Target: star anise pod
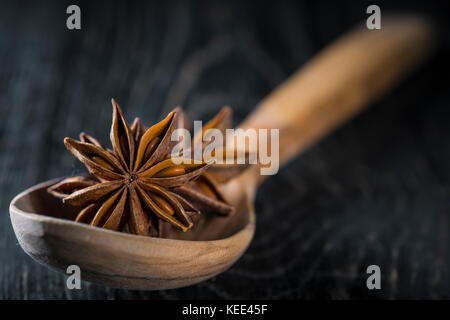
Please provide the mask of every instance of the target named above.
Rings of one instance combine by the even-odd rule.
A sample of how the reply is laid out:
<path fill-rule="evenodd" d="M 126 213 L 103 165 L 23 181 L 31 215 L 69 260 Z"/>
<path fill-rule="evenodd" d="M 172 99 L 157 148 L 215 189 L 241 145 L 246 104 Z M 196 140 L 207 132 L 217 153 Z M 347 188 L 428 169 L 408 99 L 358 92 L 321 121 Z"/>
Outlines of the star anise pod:
<path fill-rule="evenodd" d="M 178 122 L 176 112 L 172 112 L 162 121 L 146 130 L 138 120 L 130 127 L 117 103 L 113 99 L 113 120 L 110 136 L 113 150 L 105 150 L 97 140 L 83 133 L 80 134 L 81 142 L 67 137 L 64 142 L 68 150 L 86 166 L 91 175 L 68 178 L 47 189 L 51 194 L 62 198 L 64 203 L 83 207 L 75 221 L 119 231 L 124 225 L 131 233 L 142 235 L 161 236 L 162 230 L 159 221 L 164 221 L 184 232 L 193 226 L 190 216 L 199 211 L 177 192 L 177 189 L 202 174 L 209 165 L 204 162 L 198 163 L 186 158 L 181 164 L 175 164 L 173 159 L 167 158 L 171 144 L 170 137 Z"/>
<path fill-rule="evenodd" d="M 212 165 L 200 175 L 196 178 L 181 186 L 175 188 L 176 193 L 182 196 L 195 208 L 204 213 L 209 213 L 222 215 L 226 216 L 234 212 L 234 207 L 226 201 L 219 189 L 217 181 L 225 181 L 228 179 L 217 179 L 216 176 L 220 176 L 221 169 L 211 175 L 207 172 L 217 165 Z M 218 128 L 223 131 L 231 126 L 231 108 L 225 108 L 207 124 L 205 128 Z M 175 128 L 188 128 L 189 126 L 187 119 L 181 107 L 178 107 L 172 111 L 177 114 Z M 140 119 L 136 118 L 132 124 L 131 129 L 136 140 L 138 140 L 148 128 L 142 124 Z M 191 143 L 197 143 L 194 141 L 201 141 L 203 137 L 196 136 Z M 170 144 L 169 150 L 178 142 L 175 141 Z M 193 159 L 193 154 L 188 149 L 188 151 Z M 205 143 L 201 150 L 209 144 Z M 167 159 L 172 155 L 168 154 Z M 203 130 L 202 135 L 205 131 L 207 130 Z"/>
<path fill-rule="evenodd" d="M 239 174 L 248 166 L 247 164 L 241 165 L 237 164 L 237 150 L 231 150 L 227 149 L 225 140 L 224 138 L 223 145 L 216 151 L 221 153 L 223 161 L 227 155 L 232 154 L 235 159 L 232 164 L 220 164 L 214 163 L 195 180 L 190 181 L 188 184 L 178 187 L 177 192 L 183 196 L 202 212 L 214 212 L 221 215 L 228 215 L 234 213 L 234 207 L 227 203 L 219 188 L 220 184 L 226 182 Z M 226 106 L 215 116 L 203 126 L 202 131 L 196 134 L 191 141 L 192 150 L 190 151 L 192 159 L 194 156 L 194 150 L 198 145 L 202 151 L 213 141 L 205 141 L 204 138 L 208 129 L 219 129 L 224 137 L 225 131 L 232 127 L 232 109 Z M 178 107 L 175 111 L 177 112 L 178 127 L 182 127 L 189 129 L 188 122 L 182 109 Z M 244 151 L 244 157 L 248 158 L 249 153 Z"/>

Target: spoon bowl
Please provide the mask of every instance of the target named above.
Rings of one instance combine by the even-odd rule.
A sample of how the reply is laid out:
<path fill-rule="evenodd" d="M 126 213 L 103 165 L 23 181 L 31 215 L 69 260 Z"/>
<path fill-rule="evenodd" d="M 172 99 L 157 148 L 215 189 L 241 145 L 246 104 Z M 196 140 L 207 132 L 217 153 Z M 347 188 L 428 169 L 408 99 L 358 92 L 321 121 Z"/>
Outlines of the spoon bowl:
<path fill-rule="evenodd" d="M 184 237 L 184 239 L 166 239 L 138 236 L 89 226 L 71 221 L 77 213 L 77 209 L 63 204 L 47 193 L 46 189 L 61 179 L 56 179 L 39 184 L 25 191 L 14 198 L 10 205 L 10 216 L 15 233 L 20 244 L 26 253 L 42 264 L 65 273 L 69 265 L 76 265 L 80 267 L 82 279 L 107 285 L 112 287 L 143 290 L 154 290 L 175 288 L 191 285 L 212 277 L 229 268 L 243 253 L 252 239 L 254 233 L 255 217 L 252 203 L 243 192 L 235 204 L 237 210 L 233 216 L 225 218 L 216 217 L 198 227 L 195 231 L 190 233 L 190 239 L 183 233 L 175 233 Z M 220 229 L 213 226 L 222 225 Z"/>
<path fill-rule="evenodd" d="M 254 165 L 222 187 L 225 198 L 235 207 L 235 214 L 229 217 L 207 216 L 189 232 L 173 234 L 171 239 L 164 239 L 138 236 L 112 231 L 72 222 L 79 208 L 70 208 L 48 194 L 45 189 L 59 180 L 48 181 L 31 188 L 15 197 L 10 206 L 10 214 L 13 227 L 20 244 L 27 253 L 41 263 L 64 273 L 69 265 L 79 265 L 82 279 L 101 283 L 114 287 L 149 290 L 176 288 L 193 284 L 209 278 L 226 270 L 244 253 L 254 235 L 255 219 L 253 200 L 257 189 L 264 177 L 260 175 L 260 166 Z M 273 159 L 281 166 L 364 109 L 375 98 L 381 95 L 400 80 L 404 75 L 428 56 L 433 43 L 433 32 L 428 22 L 421 17 L 411 16 L 384 17 L 382 30 L 368 30 L 365 25 L 346 35 L 331 45 L 285 82 L 259 104 L 258 108 L 240 125 L 244 129 L 279 129 L 279 157 Z"/>

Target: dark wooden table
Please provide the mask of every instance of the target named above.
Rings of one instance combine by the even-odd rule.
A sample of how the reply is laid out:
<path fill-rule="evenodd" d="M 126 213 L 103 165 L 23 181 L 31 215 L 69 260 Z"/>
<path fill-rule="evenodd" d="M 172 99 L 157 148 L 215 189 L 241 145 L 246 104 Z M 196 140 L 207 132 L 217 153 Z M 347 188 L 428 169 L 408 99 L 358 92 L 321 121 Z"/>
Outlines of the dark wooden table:
<path fill-rule="evenodd" d="M 317 145 L 264 183 L 256 199 L 257 227 L 255 238 L 248 251 L 231 269 L 216 278 L 188 288 L 155 292 L 117 290 L 85 282 L 79 291 L 65 289 L 66 277 L 37 264 L 22 251 L 13 233 L 8 214 L 9 202 L 17 193 L 41 181 L 85 171 L 65 149 L 62 142 L 65 136 L 75 137 L 82 129 L 107 143 L 111 118 L 110 98 L 114 97 L 121 103 L 128 119 L 139 116 L 147 123 L 153 123 L 178 104 L 183 105 L 191 119 L 207 119 L 227 103 L 235 110 L 235 123 L 241 121 L 262 98 L 330 41 L 366 17 L 365 10 L 370 3 L 349 1 L 237 2 L 186 1 L 152 2 L 75 1 L 82 9 L 82 31 L 69 31 L 66 27 L 66 7 L 73 1 L 0 1 L 0 299 L 87 299 L 268 298 L 450 298 L 450 202 L 449 47 L 443 36 L 440 50 L 433 59 L 387 96 L 376 102 L 371 109 Z M 449 31 L 444 18 L 449 6 L 433 1 L 380 3 L 383 14 L 393 7 L 430 13 L 444 37 Z M 382 290 L 366 289 L 366 267 L 372 264 L 380 265 Z"/>

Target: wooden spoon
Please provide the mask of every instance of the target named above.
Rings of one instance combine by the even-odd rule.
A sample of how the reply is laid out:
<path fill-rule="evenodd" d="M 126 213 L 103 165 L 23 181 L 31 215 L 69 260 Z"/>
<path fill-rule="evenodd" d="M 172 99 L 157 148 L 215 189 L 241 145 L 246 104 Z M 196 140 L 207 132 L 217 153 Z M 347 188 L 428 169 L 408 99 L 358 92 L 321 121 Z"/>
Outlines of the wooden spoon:
<path fill-rule="evenodd" d="M 211 217 L 191 232 L 180 234 L 179 239 L 163 239 L 137 236 L 83 225 L 66 219 L 73 219 L 77 209 L 66 206 L 46 192 L 46 188 L 58 180 L 48 181 L 28 189 L 14 198 L 10 205 L 10 216 L 15 233 L 22 248 L 32 257 L 41 263 L 64 273 L 68 266 L 74 264 L 80 266 L 82 279 L 120 288 L 150 290 L 174 288 L 194 284 L 218 274 L 229 268 L 245 251 L 253 237 L 255 226 L 255 215 L 252 203 L 257 189 L 264 177 L 260 175 L 259 166 L 254 166 L 224 186 L 223 191 L 228 200 L 236 206 L 236 215 L 227 218 Z M 241 128 L 280 128 L 280 165 L 284 164 L 331 131 L 358 113 L 374 98 L 382 94 L 428 55 L 432 46 L 432 31 L 428 23 L 420 17 L 398 16 L 382 20 L 382 29 L 370 31 L 364 26 L 346 35 L 326 49 L 269 95 L 243 123 Z"/>

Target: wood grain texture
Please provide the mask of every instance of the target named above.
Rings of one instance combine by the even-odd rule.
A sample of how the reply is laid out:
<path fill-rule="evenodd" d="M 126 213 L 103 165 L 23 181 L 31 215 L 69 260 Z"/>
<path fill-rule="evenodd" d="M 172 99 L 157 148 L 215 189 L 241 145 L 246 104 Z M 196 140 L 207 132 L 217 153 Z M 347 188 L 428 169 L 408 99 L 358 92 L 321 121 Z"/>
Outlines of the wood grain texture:
<path fill-rule="evenodd" d="M 184 105 L 191 119 L 208 119 L 224 105 L 232 105 L 238 122 L 243 119 L 258 101 L 326 44 L 365 17 L 366 2 L 268 2 L 255 5 L 243 1 L 230 3 L 171 1 L 167 3 L 81 2 L 84 29 L 76 33 L 65 29 L 65 8 L 71 3 L 62 1 L 1 1 L 0 20 L 0 209 L 0 299 L 88 299 L 269 298 L 450 298 L 450 256 L 448 243 L 450 202 L 448 82 L 450 71 L 447 42 L 436 57 L 392 93 L 375 103 L 373 108 L 323 141 L 262 185 L 256 197 L 257 227 L 254 241 L 248 251 L 236 265 L 216 279 L 188 288 L 155 292 L 117 290 L 85 282 L 81 291 L 66 290 L 65 277 L 34 263 L 19 247 L 9 221 L 8 205 L 15 194 L 41 181 L 84 171 L 63 147 L 62 137 L 76 137 L 82 129 L 107 143 L 110 123 L 110 97 L 117 98 L 128 118 L 139 116 L 147 123 L 153 123 L 178 104 Z M 428 1 L 424 4 L 399 3 L 394 6 L 431 12 L 436 22 L 449 9 L 439 2 Z M 382 271 L 382 291 L 367 291 L 365 268 L 371 264 L 379 264 Z M 279 223 L 274 224 L 274 214 L 284 212 Z M 446 21 L 439 27 L 443 34 L 449 29 Z M 382 8 L 393 7 L 381 1 Z"/>

